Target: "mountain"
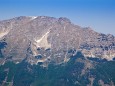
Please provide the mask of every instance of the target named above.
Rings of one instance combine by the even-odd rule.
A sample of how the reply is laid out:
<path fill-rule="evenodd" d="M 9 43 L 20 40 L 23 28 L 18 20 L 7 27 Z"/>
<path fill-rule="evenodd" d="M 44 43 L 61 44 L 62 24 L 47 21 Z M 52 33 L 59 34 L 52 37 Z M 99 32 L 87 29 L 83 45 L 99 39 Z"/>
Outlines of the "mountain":
<path fill-rule="evenodd" d="M 0 76 L 3 78 L 0 78 L 0 85 L 3 86 L 58 86 L 92 86 L 114 86 L 115 82 L 114 64 L 115 50 L 115 38 L 113 35 L 100 33 L 93 31 L 90 27 L 86 27 L 84 28 L 80 26 L 74 24 L 68 19 L 63 17 L 57 18 L 45 16 L 32 16 L 26 17 L 28 16 L 22 16 L 11 19 L 0 21 L 0 72 Z M 111 74 L 112 72 L 113 76 Z M 111 66 L 112 68 L 109 67 Z"/>
<path fill-rule="evenodd" d="M 79 26 L 72 24 L 69 19 L 65 18 L 56 18 L 44 16 L 33 17 L 29 17 L 21 16 L 22 17 L 18 17 L 8 20 L 0 21 L 0 29 L 1 29 L 0 33 L 1 45 L 3 45 L 4 41 L 7 45 L 6 44 L 4 48 L 1 48 L 1 53 L 2 59 L 0 60 L 4 60 L 1 63 L 5 61 L 6 61 L 6 59 L 10 58 L 15 62 L 19 62 L 26 58 L 31 64 L 36 64 L 39 62 L 47 62 L 45 63 L 52 61 L 56 63 L 60 63 L 68 61 L 71 55 L 75 56 L 74 55 L 78 52 L 76 51 L 81 51 L 85 57 L 101 58 L 102 59 L 112 60 L 115 56 L 115 38 L 114 36 L 110 34 L 106 35 L 101 33 L 98 33 L 94 31 L 89 27 L 83 28 Z"/>

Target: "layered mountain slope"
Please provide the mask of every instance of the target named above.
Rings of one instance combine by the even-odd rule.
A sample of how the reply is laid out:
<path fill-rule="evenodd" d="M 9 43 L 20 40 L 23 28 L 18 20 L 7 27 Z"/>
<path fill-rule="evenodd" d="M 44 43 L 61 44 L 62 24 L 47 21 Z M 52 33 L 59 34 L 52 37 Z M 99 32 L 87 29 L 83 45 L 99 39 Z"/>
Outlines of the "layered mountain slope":
<path fill-rule="evenodd" d="M 37 64 L 43 62 L 46 66 L 49 62 L 53 62 L 58 64 L 61 63 L 69 61 L 70 57 L 76 55 L 76 54 L 78 51 L 82 52 L 85 57 L 98 58 L 104 59 L 111 60 L 115 57 L 115 38 L 114 36 L 110 34 L 106 35 L 101 33 L 98 33 L 94 31 L 90 28 L 89 27 L 85 28 L 72 24 L 70 20 L 66 18 L 56 18 L 44 16 L 32 17 L 26 17 L 23 16 L 15 18 L 8 20 L 0 21 L 0 50 L 1 54 L 0 63 L 3 64 L 8 60 L 11 60 L 17 63 L 25 59 L 26 58 L 29 63 L 33 64 Z"/>

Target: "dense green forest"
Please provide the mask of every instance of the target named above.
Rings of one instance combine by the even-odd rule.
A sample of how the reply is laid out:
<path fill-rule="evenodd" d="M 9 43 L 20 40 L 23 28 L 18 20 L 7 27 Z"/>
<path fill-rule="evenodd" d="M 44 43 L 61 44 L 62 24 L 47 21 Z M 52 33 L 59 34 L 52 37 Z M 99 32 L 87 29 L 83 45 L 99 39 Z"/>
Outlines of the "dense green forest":
<path fill-rule="evenodd" d="M 31 65 L 26 62 L 26 60 L 25 60 L 18 64 L 14 64 L 13 62 L 8 62 L 3 65 L 0 66 L 0 86 L 10 86 L 11 82 L 13 85 L 14 86 L 49 86 L 85 86 L 91 83 L 92 82 L 88 79 L 91 77 L 95 78 L 94 79 L 93 84 L 93 86 L 100 86 L 98 82 L 100 81 L 98 80 L 103 80 L 104 83 L 110 85 L 111 83 L 111 81 L 113 81 L 115 85 L 115 61 L 107 61 L 105 60 L 100 62 L 100 61 L 95 59 L 91 59 L 89 60 L 95 63 L 96 64 L 93 68 L 89 69 L 86 70 L 85 74 L 82 75 L 81 73 L 84 68 L 85 64 L 84 65 L 85 59 L 80 53 L 76 56 L 72 57 L 71 58 L 69 62 L 58 65 L 53 64 L 49 64 L 49 66 L 47 67 L 43 67 L 39 65 Z M 79 59 L 82 61 L 77 61 Z"/>

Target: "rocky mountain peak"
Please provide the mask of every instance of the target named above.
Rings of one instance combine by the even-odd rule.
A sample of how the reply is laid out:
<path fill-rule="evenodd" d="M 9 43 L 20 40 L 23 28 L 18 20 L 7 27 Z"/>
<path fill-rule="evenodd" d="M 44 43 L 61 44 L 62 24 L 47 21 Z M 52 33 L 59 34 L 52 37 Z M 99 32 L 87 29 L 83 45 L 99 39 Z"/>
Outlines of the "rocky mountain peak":
<path fill-rule="evenodd" d="M 72 24 L 70 20 L 66 18 L 61 17 L 59 18 L 50 17 L 46 16 L 28 16 L 30 17 L 20 16 L 22 17 L 17 17 L 12 19 L 1 21 L 0 22 L 0 39 L 2 44 L 4 38 L 6 40 L 3 42 L 7 43 L 6 47 L 4 47 L 0 48 L 1 59 L 0 60 L 1 64 L 10 59 L 11 60 L 15 62 L 19 62 L 26 58 L 28 62 L 32 64 L 36 64 L 40 62 L 44 62 L 42 63 L 47 64 L 50 62 L 54 62 L 58 64 L 61 63 L 69 61 L 70 57 L 76 55 L 76 54 L 78 51 L 83 53 L 82 54 L 87 58 L 87 57 L 94 58 L 99 58 L 103 59 L 112 60 L 115 56 L 115 38 L 113 35 L 109 34 L 108 35 L 100 33 L 94 31 L 89 27 L 83 28 L 79 26 Z"/>
<path fill-rule="evenodd" d="M 67 23 L 71 23 L 71 22 L 68 18 L 64 17 L 60 17 L 58 20 L 58 21 L 63 23 L 63 22 Z"/>

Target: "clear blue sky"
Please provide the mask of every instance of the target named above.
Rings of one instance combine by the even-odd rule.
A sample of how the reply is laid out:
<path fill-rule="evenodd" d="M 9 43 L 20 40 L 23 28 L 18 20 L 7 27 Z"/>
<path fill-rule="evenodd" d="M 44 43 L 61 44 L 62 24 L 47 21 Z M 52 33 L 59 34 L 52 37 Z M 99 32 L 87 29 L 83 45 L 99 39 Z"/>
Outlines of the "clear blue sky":
<path fill-rule="evenodd" d="M 105 33 L 110 33 L 115 35 L 115 0 L 0 0 L 0 20 L 12 18 L 18 16 L 39 16 L 43 15 L 44 16 L 61 17 L 66 17 L 70 19 L 73 23 L 79 25 L 83 27 L 89 27 L 89 26 L 95 30 L 95 31 Z"/>

